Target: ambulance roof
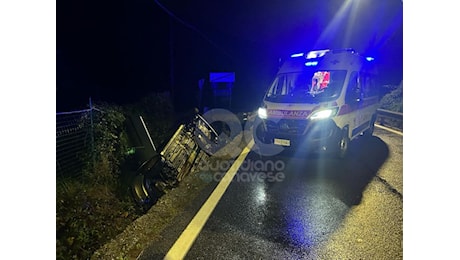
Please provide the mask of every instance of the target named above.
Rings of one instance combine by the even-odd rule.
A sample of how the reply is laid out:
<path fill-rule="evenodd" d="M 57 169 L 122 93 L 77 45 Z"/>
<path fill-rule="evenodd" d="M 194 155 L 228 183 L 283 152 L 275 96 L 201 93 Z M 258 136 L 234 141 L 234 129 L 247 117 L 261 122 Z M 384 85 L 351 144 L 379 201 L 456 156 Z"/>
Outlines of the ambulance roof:
<path fill-rule="evenodd" d="M 326 49 L 324 50 L 319 50 L 311 51 L 305 54 L 301 53 L 293 54 L 290 59 L 286 60 L 281 67 L 278 73 L 287 73 L 300 72 L 310 70 L 326 69 L 329 70 L 359 70 L 363 64 L 368 63 L 374 59 L 362 56 L 352 49 L 346 49 L 332 50 Z"/>

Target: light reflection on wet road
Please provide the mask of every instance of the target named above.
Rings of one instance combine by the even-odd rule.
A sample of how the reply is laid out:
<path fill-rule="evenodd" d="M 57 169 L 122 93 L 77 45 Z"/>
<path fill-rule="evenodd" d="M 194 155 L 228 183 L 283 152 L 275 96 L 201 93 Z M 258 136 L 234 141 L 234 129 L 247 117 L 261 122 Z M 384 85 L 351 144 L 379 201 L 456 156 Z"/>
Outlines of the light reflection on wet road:
<path fill-rule="evenodd" d="M 352 143 L 350 156 L 345 161 L 328 156 L 306 156 L 293 153 L 287 153 L 271 157 L 261 157 L 252 151 L 245 159 L 246 166 L 240 169 L 188 253 L 185 259 L 389 259 L 402 259 L 402 137 L 376 128 L 376 136 L 366 139 L 357 140 Z M 140 259 L 152 259 L 147 250 Z M 208 180 L 213 182 L 214 175 Z M 163 254 L 157 251 L 156 256 Z M 388 181 L 385 185 L 382 180 Z"/>

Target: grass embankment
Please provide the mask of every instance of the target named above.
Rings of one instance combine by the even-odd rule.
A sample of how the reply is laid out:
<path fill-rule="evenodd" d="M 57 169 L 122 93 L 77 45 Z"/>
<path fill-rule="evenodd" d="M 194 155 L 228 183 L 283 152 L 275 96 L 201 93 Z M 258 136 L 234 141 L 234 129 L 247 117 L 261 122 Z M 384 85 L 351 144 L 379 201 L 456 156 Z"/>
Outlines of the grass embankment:
<path fill-rule="evenodd" d="M 94 152 L 85 155 L 86 166 L 78 178 L 56 178 L 56 259 L 89 259 L 96 250 L 120 233 L 131 223 L 143 213 L 141 209 L 137 207 L 127 189 L 129 184 L 123 182 L 121 167 L 128 157 L 129 144 L 125 126 L 127 115 L 142 115 L 153 139 L 159 144 L 168 140 L 174 129 L 175 119 L 173 108 L 168 95 L 162 94 L 152 94 L 138 103 L 121 107 L 113 104 L 94 104 L 101 112 L 94 112 Z"/>

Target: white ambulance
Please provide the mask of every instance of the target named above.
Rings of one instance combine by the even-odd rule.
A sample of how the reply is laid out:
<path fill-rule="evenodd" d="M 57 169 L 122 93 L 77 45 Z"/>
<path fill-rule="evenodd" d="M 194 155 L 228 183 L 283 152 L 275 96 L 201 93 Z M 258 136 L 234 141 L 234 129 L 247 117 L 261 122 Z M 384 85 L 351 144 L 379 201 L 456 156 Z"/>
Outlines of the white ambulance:
<path fill-rule="evenodd" d="M 304 150 L 313 151 L 332 151 L 342 158 L 346 156 L 350 141 L 362 135 L 372 135 L 376 118 L 376 111 L 379 105 L 379 93 L 375 79 L 376 73 L 375 62 L 372 58 L 363 56 L 352 49 L 342 50 L 321 50 L 292 55 L 280 68 L 273 82 L 268 89 L 264 97 L 262 106 L 258 110 L 258 122 L 254 126 L 254 138 L 256 146 L 261 149 L 277 146 L 284 148 L 293 147 Z"/>

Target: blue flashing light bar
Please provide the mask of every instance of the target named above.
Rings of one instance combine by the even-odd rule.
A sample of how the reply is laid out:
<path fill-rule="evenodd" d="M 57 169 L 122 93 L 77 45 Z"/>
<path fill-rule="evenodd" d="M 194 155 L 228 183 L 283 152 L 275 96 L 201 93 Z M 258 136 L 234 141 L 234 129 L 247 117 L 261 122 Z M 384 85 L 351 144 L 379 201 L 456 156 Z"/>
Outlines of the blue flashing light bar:
<path fill-rule="evenodd" d="M 321 50 L 311 51 L 306 55 L 306 59 L 311 59 L 318 58 L 324 56 L 327 52 L 331 51 L 328 49 L 324 49 L 326 50 Z"/>
<path fill-rule="evenodd" d="M 316 66 L 318 63 L 318 61 L 308 61 L 310 62 L 306 62 L 305 65 L 306 66 Z"/>
<path fill-rule="evenodd" d="M 292 58 L 299 57 L 303 57 L 304 55 L 304 53 L 294 53 L 296 54 L 292 54 L 291 57 Z"/>
<path fill-rule="evenodd" d="M 375 59 L 372 57 L 366 57 L 366 60 L 368 61 L 372 61 Z"/>

